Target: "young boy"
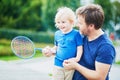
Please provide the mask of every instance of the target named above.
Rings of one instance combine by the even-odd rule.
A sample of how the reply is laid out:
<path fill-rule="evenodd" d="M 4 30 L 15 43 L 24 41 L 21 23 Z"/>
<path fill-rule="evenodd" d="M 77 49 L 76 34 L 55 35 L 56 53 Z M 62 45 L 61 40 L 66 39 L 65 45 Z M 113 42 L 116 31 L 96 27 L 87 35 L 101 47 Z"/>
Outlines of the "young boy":
<path fill-rule="evenodd" d="M 65 70 L 63 67 L 63 61 L 66 60 L 71 59 L 75 61 L 76 62 L 78 62 L 80 60 L 82 53 L 83 49 L 82 51 L 82 46 L 83 42 L 82 41 L 82 37 L 79 32 L 80 31 L 78 31 L 74 29 L 73 29 L 75 22 L 75 18 L 76 20 L 75 14 L 71 9 L 66 7 L 61 7 L 63 8 L 59 8 L 57 13 L 55 17 L 55 24 L 56 26 L 59 30 L 55 32 L 55 46 L 52 48 L 47 47 L 42 50 L 44 51 L 42 51 L 45 56 L 50 56 L 54 54 L 55 56 L 54 65 L 55 65 L 53 69 L 53 79 L 56 80 L 72 80 L 72 78 L 74 70 Z"/>

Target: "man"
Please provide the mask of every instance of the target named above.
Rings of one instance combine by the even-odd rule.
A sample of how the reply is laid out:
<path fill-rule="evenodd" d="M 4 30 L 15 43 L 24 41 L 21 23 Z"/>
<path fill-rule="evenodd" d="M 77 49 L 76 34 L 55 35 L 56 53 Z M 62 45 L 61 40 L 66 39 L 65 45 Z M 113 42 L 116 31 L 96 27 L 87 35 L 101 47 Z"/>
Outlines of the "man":
<path fill-rule="evenodd" d="M 83 54 L 80 61 L 78 63 L 68 59 L 69 60 L 65 60 L 63 64 L 66 70 L 67 69 L 75 69 L 76 71 L 74 73 L 73 80 L 109 80 L 109 71 L 114 60 L 115 56 L 115 50 L 112 44 L 112 43 L 104 32 L 101 28 L 104 21 L 104 14 L 103 10 L 100 5 L 93 4 L 89 4 L 89 5 L 84 6 L 77 9 L 76 12 L 78 20 L 78 26 L 80 30 L 80 32 L 84 35 L 83 40 Z"/>

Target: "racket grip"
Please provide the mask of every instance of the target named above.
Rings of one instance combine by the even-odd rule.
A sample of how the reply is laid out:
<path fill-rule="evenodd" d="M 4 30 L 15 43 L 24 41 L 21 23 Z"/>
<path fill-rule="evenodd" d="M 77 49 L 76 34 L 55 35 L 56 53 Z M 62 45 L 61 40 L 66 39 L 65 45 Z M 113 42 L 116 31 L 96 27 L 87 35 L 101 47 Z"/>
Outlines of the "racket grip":
<path fill-rule="evenodd" d="M 42 50 L 42 48 L 35 48 L 35 50 L 43 51 Z"/>

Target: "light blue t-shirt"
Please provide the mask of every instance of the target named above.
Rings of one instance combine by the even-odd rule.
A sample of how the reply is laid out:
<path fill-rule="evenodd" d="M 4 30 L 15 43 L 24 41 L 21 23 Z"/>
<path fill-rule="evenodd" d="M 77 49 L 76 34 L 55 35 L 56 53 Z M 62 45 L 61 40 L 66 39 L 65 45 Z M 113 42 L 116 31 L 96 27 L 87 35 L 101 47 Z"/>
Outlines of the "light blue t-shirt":
<path fill-rule="evenodd" d="M 76 57 L 77 51 L 77 46 L 81 46 L 83 44 L 82 37 L 79 32 L 78 30 L 73 29 L 72 31 L 66 34 L 64 34 L 59 30 L 55 32 L 55 42 L 54 42 L 57 47 L 58 47 L 56 53 L 55 62 L 53 63 L 57 66 L 62 67 L 64 66 L 62 64 L 64 60 L 71 58 Z"/>

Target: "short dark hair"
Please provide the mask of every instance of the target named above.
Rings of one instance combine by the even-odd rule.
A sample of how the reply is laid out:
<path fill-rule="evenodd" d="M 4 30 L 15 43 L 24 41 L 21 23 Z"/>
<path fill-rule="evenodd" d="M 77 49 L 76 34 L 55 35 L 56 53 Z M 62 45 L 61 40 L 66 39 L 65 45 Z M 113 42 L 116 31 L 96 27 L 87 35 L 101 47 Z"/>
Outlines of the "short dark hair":
<path fill-rule="evenodd" d="M 104 12 L 101 6 L 97 4 L 90 4 L 86 5 L 77 9 L 76 12 L 77 16 L 82 15 L 85 19 L 85 21 L 87 25 L 94 24 L 95 25 L 95 29 L 98 29 L 102 27 L 104 20 Z"/>

